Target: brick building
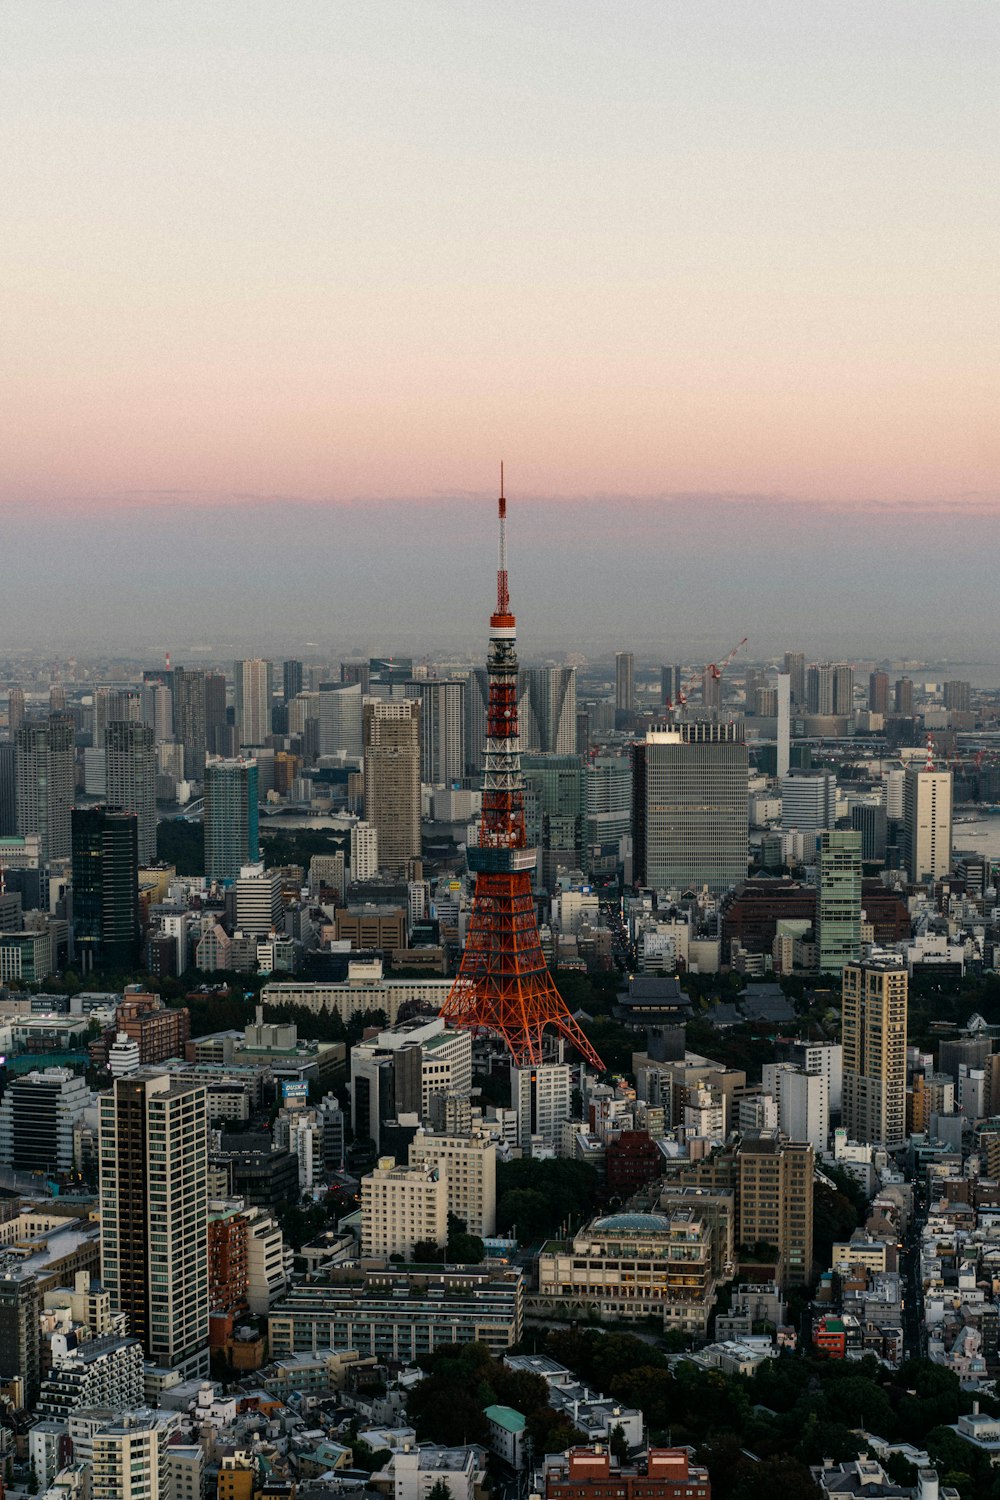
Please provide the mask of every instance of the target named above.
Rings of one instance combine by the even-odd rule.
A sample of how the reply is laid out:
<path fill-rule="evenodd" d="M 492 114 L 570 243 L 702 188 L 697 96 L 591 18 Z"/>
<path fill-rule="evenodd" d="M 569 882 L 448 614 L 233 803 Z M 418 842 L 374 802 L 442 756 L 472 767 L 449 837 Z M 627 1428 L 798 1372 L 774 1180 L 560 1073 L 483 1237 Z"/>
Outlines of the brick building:
<path fill-rule="evenodd" d="M 625 1131 L 608 1141 L 605 1156 L 607 1190 L 609 1194 L 627 1198 L 648 1182 L 662 1174 L 664 1158 L 659 1148 L 647 1131 Z"/>
<path fill-rule="evenodd" d="M 692 1463 L 692 1450 L 685 1448 L 650 1448 L 644 1465 L 621 1467 L 603 1444 L 571 1448 L 546 1470 L 545 1500 L 711 1500 L 711 1485 L 707 1468 Z"/>
<path fill-rule="evenodd" d="M 248 1268 L 248 1219 L 239 1209 L 229 1204 L 217 1205 L 210 1209 L 208 1224 L 209 1286 L 209 1308 L 214 1311 L 246 1310 L 247 1306 Z"/>

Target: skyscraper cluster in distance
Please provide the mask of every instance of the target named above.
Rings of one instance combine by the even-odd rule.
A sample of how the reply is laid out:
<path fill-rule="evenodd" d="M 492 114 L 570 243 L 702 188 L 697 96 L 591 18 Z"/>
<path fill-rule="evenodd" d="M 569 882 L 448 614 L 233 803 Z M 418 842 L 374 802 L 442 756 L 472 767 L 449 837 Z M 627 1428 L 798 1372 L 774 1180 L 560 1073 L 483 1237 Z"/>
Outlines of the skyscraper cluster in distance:
<path fill-rule="evenodd" d="M 593 1391 L 555 1356 L 582 1349 L 581 1336 L 522 1352 L 526 1328 L 634 1325 L 690 1364 L 692 1382 L 744 1379 L 772 1359 L 875 1359 L 890 1383 L 927 1357 L 973 1389 L 1000 1374 L 991 1224 L 1000 1169 L 1000 1008 L 993 1009 L 1000 931 L 1000 692 L 965 669 L 882 659 L 814 662 L 798 651 L 760 661 L 747 639 L 703 662 L 672 644 L 542 661 L 516 635 L 501 492 L 499 565 L 486 638 L 446 657 L 388 655 L 385 642 L 297 656 L 172 663 L 0 656 L 0 1187 L 0 1440 L 7 1478 L 57 1500 L 257 1500 L 379 1462 L 378 1488 L 400 1500 L 476 1499 L 487 1471 L 551 1500 L 612 1500 L 635 1483 L 645 1500 L 709 1499 L 715 1475 L 641 1407 L 653 1390 Z M 505 1401 L 479 1403 L 462 1433 L 417 1415 L 430 1356 L 456 1344 L 486 1346 Z M 877 1452 L 854 1471 L 838 1451 L 808 1453 L 821 1480 L 888 1484 Z M 973 1411 L 955 1441 L 994 1443 Z"/>

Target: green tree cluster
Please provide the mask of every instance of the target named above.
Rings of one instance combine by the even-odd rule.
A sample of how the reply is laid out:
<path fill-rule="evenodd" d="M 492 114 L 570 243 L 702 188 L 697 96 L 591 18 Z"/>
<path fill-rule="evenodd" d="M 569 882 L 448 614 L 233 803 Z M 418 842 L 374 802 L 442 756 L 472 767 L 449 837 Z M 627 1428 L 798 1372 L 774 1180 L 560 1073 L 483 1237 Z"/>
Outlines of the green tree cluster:
<path fill-rule="evenodd" d="M 563 1451 L 566 1447 L 583 1440 L 583 1435 L 548 1404 L 548 1387 L 542 1377 L 510 1369 L 491 1355 L 485 1344 L 445 1345 L 422 1362 L 427 1377 L 408 1395 L 407 1413 L 420 1438 L 447 1445 L 476 1442 L 485 1444 L 489 1437 L 485 1408 L 496 1403 L 508 1406 L 526 1416 L 526 1431 L 535 1454 Z"/>
<path fill-rule="evenodd" d="M 652 1440 L 693 1445 L 710 1470 L 714 1500 L 771 1500 L 771 1494 L 810 1495 L 808 1468 L 828 1458 L 842 1462 L 858 1456 L 858 1429 L 927 1449 L 944 1482 L 956 1485 L 964 1499 L 1000 1500 L 1000 1476 L 951 1430 L 961 1412 L 971 1409 L 971 1398 L 953 1373 L 926 1360 L 910 1360 L 897 1371 L 886 1370 L 872 1355 L 855 1363 L 788 1356 L 762 1364 L 751 1378 L 729 1376 L 682 1361 L 671 1367 L 663 1351 L 632 1335 L 572 1328 L 548 1331 L 540 1347 L 588 1383 L 645 1413 Z M 980 1395 L 983 1405 L 1000 1409 L 1000 1404 Z"/>
<path fill-rule="evenodd" d="M 548 1236 L 558 1234 L 562 1225 L 568 1223 L 574 1226 L 593 1212 L 600 1184 L 591 1164 L 560 1158 L 545 1160 L 523 1158 L 497 1164 L 497 1230 L 503 1233 L 516 1225 L 518 1237 L 523 1244 L 534 1243 Z"/>

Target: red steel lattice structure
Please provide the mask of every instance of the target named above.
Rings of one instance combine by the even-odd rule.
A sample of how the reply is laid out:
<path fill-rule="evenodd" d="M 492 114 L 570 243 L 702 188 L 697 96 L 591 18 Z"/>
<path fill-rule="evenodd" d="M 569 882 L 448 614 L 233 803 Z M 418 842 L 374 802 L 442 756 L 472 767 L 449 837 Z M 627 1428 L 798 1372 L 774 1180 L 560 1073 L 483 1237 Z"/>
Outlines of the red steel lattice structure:
<path fill-rule="evenodd" d="M 460 971 L 440 1014 L 452 1024 L 501 1036 L 518 1067 L 542 1064 L 542 1033 L 549 1028 L 566 1039 L 590 1064 L 603 1072 L 604 1064 L 572 1017 L 555 985 L 541 949 L 532 890 L 532 874 L 536 864 L 536 850 L 527 846 L 518 732 L 518 670 L 515 616 L 510 612 L 505 535 L 506 506 L 502 465 L 499 510 L 500 537 L 496 611 L 491 615 L 488 666 L 489 687 L 482 812 L 478 847 L 468 849 L 468 867 L 476 875 L 472 910 Z"/>

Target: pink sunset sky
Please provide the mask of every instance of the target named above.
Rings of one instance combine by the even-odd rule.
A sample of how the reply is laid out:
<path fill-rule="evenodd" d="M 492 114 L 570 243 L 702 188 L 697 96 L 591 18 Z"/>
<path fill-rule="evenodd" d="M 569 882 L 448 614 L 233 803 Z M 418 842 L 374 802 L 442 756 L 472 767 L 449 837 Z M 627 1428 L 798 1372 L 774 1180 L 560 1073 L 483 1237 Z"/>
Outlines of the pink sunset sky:
<path fill-rule="evenodd" d="M 235 510 L 304 528 L 318 505 L 334 540 L 342 505 L 376 533 L 411 528 L 409 562 L 434 548 L 426 524 L 494 491 L 498 458 L 565 558 L 586 557 L 585 516 L 645 513 L 647 546 L 697 548 L 700 516 L 714 537 L 738 532 L 748 568 L 767 569 L 777 528 L 847 581 L 857 554 L 827 546 L 829 516 L 882 515 L 871 534 L 881 549 L 895 544 L 883 510 L 898 508 L 934 557 L 950 538 L 967 548 L 972 525 L 994 529 L 999 505 L 997 340 L 1000 285 L 995 153 L 1000 11 L 992 0 L 852 0 L 833 6 L 793 0 L 507 0 L 501 5 L 439 0 L 134 3 L 12 0 L 4 7 L 0 96 L 2 450 L 0 504 L 11 546 L 34 533 L 57 567 L 78 519 L 128 530 L 135 587 L 144 583 L 141 536 L 201 514 L 226 530 Z M 188 603 L 178 549 L 177 601 Z"/>

